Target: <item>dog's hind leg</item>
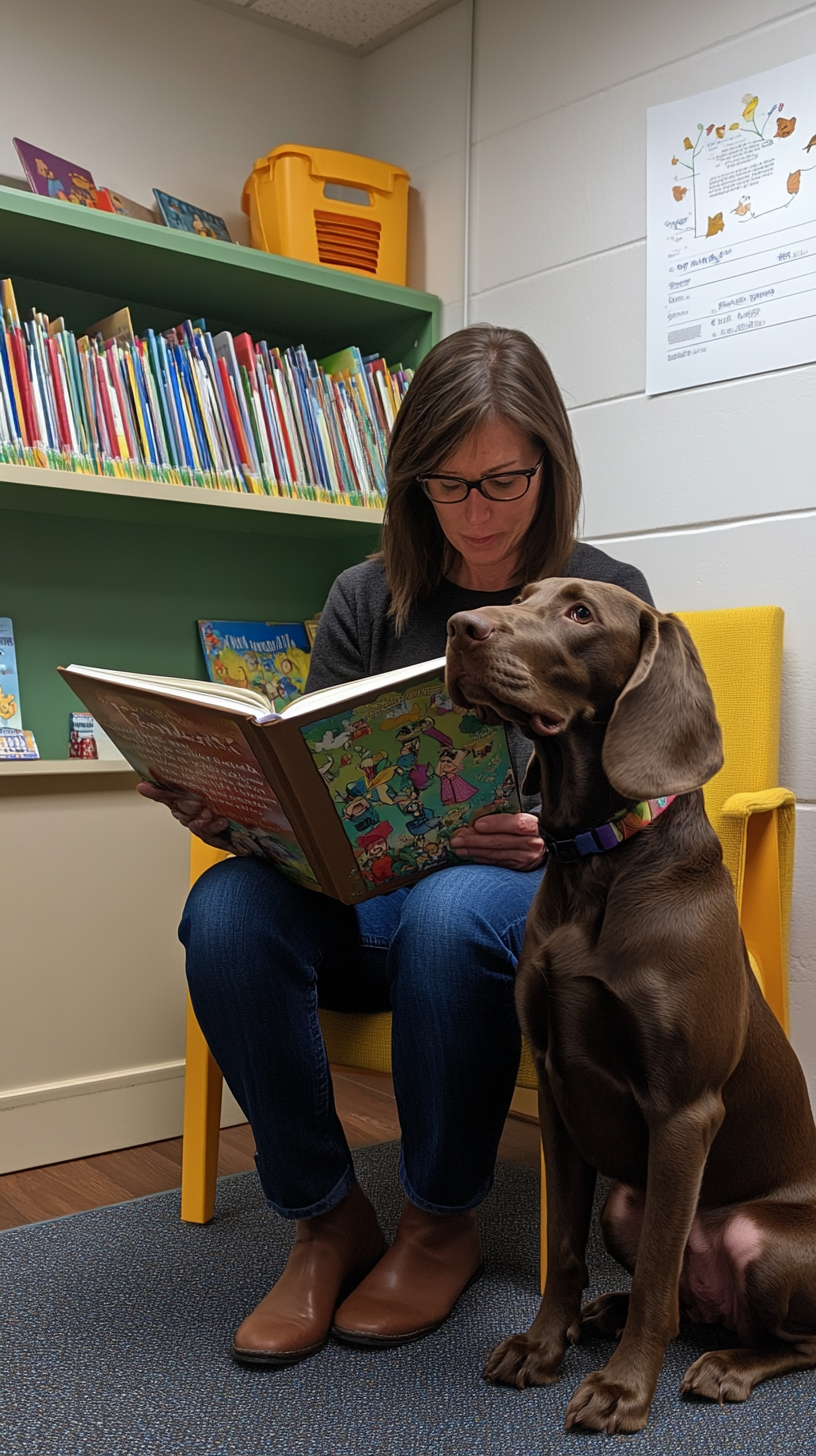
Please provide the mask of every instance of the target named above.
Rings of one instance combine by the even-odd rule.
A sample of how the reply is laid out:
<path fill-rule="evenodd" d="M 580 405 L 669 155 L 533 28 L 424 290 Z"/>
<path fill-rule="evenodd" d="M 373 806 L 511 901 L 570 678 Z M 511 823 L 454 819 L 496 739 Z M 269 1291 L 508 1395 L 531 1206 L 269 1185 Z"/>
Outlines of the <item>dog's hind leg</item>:
<path fill-rule="evenodd" d="M 680 1388 L 680 1394 L 716 1400 L 720 1403 L 745 1401 L 758 1383 L 773 1377 L 797 1371 L 816 1367 L 816 1336 L 790 1344 L 776 1343 L 772 1346 L 757 1349 L 739 1348 L 707 1352 L 689 1367 Z"/>
<path fill-rule="evenodd" d="M 585 1305 L 581 1311 L 581 1337 L 615 1341 L 621 1337 L 628 1315 L 630 1295 L 627 1291 L 602 1295 Z"/>
<path fill-rule="evenodd" d="M 735 1295 L 734 1326 L 751 1347 L 708 1352 L 691 1365 L 684 1378 L 680 1393 L 719 1401 L 745 1401 L 759 1382 L 793 1371 L 816 1368 L 816 1204 L 766 1200 L 740 1206 L 730 1218 L 723 1232 L 723 1246 L 728 1259 Z"/>

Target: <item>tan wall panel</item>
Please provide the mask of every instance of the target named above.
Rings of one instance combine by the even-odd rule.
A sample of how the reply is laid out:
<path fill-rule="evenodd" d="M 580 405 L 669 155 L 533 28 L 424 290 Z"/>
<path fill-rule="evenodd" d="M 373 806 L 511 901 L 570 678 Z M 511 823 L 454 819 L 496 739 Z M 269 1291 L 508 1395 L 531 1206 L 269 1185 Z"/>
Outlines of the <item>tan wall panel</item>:
<path fill-rule="evenodd" d="M 3 1014 L 0 1024 L 0 1092 L 172 1061 L 184 1055 L 184 993 L 183 952 L 175 934 L 188 883 L 189 836 L 167 813 L 136 795 L 134 775 L 21 778 L 0 771 L 0 974 Z"/>

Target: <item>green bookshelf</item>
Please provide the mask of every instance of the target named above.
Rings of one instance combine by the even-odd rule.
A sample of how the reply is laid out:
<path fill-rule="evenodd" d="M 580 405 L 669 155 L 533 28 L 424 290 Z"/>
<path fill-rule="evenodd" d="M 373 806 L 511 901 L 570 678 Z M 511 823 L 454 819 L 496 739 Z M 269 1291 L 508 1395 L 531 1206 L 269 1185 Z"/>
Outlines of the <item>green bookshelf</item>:
<path fill-rule="evenodd" d="M 377 549 L 381 514 L 372 510 L 112 480 L 0 464 L 0 614 L 14 618 L 24 718 L 46 760 L 67 757 L 68 713 L 77 703 L 54 669 L 67 661 L 193 677 L 204 675 L 195 623 L 199 617 L 301 620 L 320 608 L 337 573 Z M 212 330 L 246 331 L 281 347 L 301 342 L 315 358 L 356 342 L 364 352 L 381 352 L 391 361 L 414 367 L 438 338 L 439 301 L 431 295 L 110 215 L 0 187 L 0 276 L 11 276 L 21 311 L 35 306 L 80 332 L 97 319 L 127 304 L 138 332 L 204 316 Z"/>

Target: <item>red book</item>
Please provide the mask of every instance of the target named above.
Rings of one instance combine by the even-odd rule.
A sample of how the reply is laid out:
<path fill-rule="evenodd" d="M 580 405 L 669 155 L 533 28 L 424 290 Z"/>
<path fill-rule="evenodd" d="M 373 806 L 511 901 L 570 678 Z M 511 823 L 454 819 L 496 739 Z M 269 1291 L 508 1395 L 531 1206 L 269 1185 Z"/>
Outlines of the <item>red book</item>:
<path fill-rule="evenodd" d="M 253 470 L 252 462 L 232 386 L 225 362 L 222 358 L 218 358 L 217 362 L 233 434 L 241 461 L 248 469 Z"/>
<path fill-rule="evenodd" d="M 251 336 L 246 332 L 234 338 L 234 348 L 236 357 L 239 363 L 244 365 L 252 376 L 257 357 Z"/>
<path fill-rule="evenodd" d="M 25 445 L 32 446 L 38 439 L 39 433 L 28 371 L 27 351 L 20 329 L 15 327 L 8 331 L 7 336 L 10 340 L 23 418 L 21 424 Z"/>
<path fill-rule="evenodd" d="M 59 430 L 62 448 L 70 452 L 73 447 L 60 367 L 60 351 L 54 339 L 49 337 L 44 341 L 48 354 L 56 407 Z"/>

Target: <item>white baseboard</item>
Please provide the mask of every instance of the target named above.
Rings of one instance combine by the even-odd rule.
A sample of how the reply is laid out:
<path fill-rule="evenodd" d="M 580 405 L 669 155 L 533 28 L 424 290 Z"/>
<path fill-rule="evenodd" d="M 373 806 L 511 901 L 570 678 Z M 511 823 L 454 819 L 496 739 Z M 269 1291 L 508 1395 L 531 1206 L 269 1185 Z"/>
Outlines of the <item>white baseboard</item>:
<path fill-rule="evenodd" d="M 182 1130 L 184 1062 L 180 1060 L 79 1079 L 0 1091 L 0 1174 L 180 1136 Z M 246 1120 L 226 1087 L 222 1103 L 221 1126 L 231 1126 Z"/>

